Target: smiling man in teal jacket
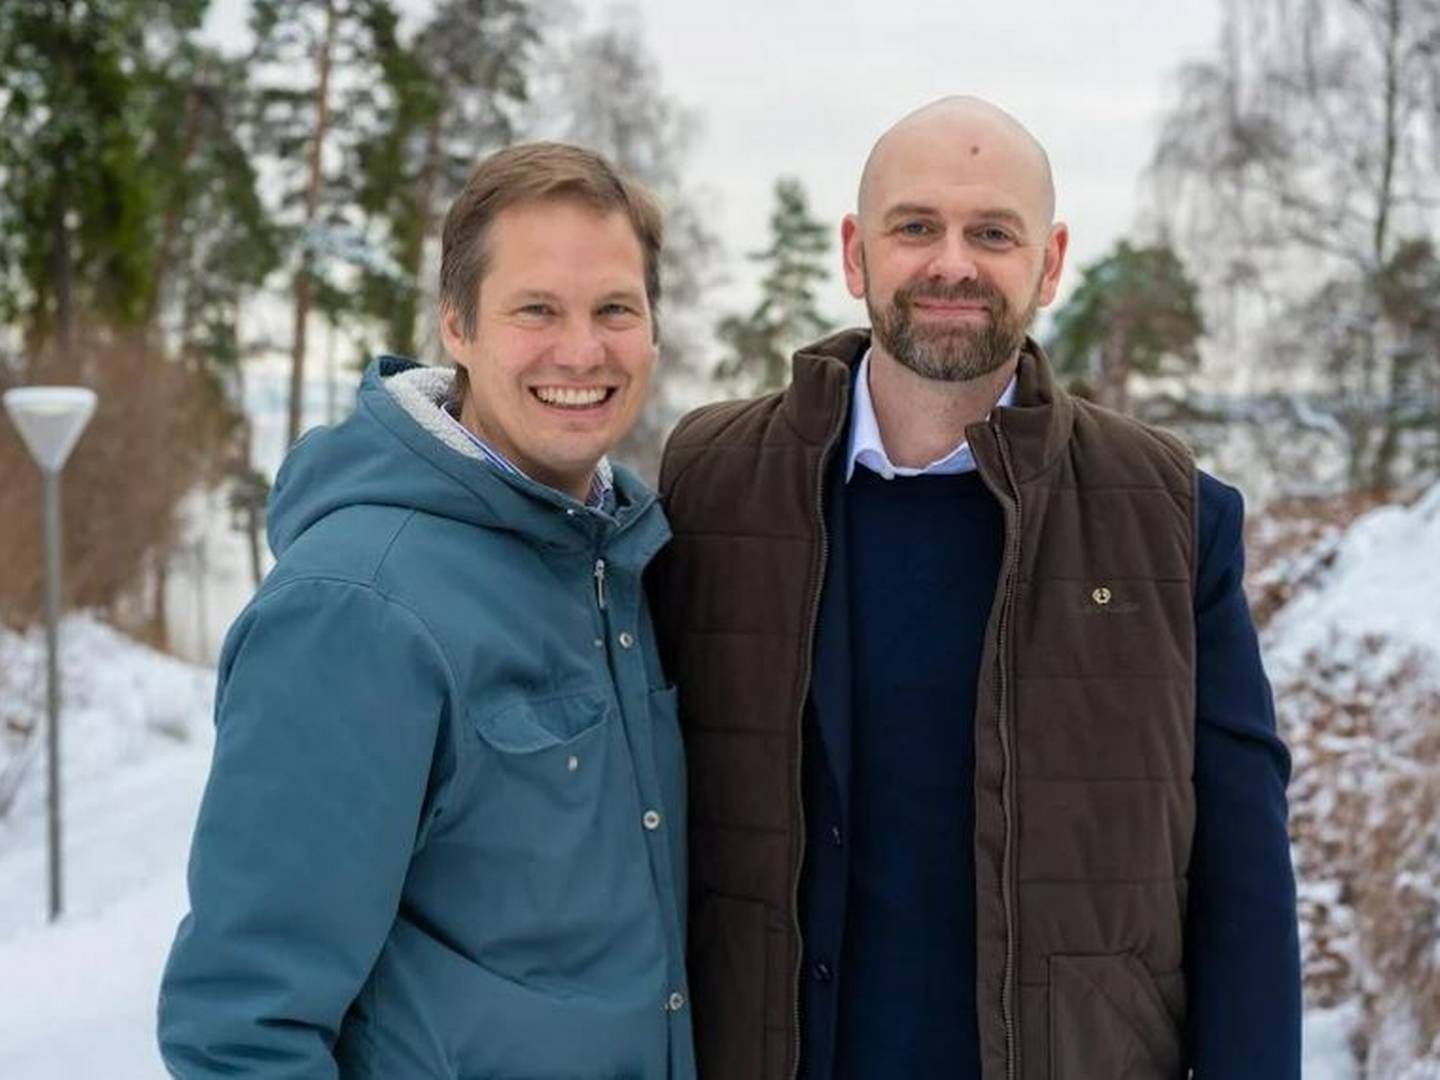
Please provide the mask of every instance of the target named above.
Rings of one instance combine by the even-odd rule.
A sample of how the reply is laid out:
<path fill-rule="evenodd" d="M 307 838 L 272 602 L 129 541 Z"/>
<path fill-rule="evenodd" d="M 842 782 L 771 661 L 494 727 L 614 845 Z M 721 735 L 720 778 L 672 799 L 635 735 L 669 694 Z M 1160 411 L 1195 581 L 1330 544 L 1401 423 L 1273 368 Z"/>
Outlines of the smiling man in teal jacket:
<path fill-rule="evenodd" d="M 591 153 L 553 143 L 510 148 L 482 163 L 446 218 L 441 265 L 442 335 L 457 373 L 385 356 L 368 369 L 351 419 L 304 438 L 278 476 L 269 525 L 279 564 L 231 630 L 221 659 L 215 756 L 195 835 L 189 877 L 191 911 L 180 926 L 161 987 L 159 1036 L 166 1067 L 179 1078 L 687 1078 L 694 1075 L 684 957 L 685 777 L 673 697 L 662 680 L 640 576 L 670 533 L 651 492 L 603 456 L 635 422 L 654 363 L 660 220 L 652 198 Z"/>

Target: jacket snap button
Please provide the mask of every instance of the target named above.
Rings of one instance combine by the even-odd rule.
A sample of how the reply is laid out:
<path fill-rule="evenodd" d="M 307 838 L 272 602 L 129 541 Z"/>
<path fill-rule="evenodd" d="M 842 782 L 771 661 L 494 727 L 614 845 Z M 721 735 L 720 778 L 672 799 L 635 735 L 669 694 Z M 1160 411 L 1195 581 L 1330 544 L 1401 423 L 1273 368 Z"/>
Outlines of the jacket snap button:
<path fill-rule="evenodd" d="M 679 1011 L 685 1005 L 685 999 L 682 993 L 677 992 L 673 992 L 669 997 L 666 1004 L 669 1011 Z"/>
<path fill-rule="evenodd" d="M 642 819 L 642 823 L 647 830 L 653 831 L 659 828 L 661 823 L 661 815 L 656 811 L 652 809 L 645 812 Z"/>
<path fill-rule="evenodd" d="M 579 760 L 578 756 L 571 755 L 568 759 L 567 766 L 568 771 L 573 772 L 577 771 L 579 766 Z"/>
<path fill-rule="evenodd" d="M 842 834 L 838 825 L 830 828 L 830 838 L 833 845 L 837 847 L 842 846 Z"/>
<path fill-rule="evenodd" d="M 824 962 L 817 962 L 814 966 L 814 974 L 817 980 L 823 983 L 827 983 L 832 980 L 833 973 L 830 967 Z"/>
<path fill-rule="evenodd" d="M 630 632 L 624 631 L 619 634 L 618 640 L 622 648 L 629 649 L 635 644 L 635 638 Z"/>

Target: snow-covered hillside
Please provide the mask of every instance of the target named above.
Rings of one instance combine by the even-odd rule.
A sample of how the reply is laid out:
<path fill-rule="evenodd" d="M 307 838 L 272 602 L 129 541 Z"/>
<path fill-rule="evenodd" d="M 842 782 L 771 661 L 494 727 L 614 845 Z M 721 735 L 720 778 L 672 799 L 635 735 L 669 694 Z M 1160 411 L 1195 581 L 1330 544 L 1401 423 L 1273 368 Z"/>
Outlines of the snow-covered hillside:
<path fill-rule="evenodd" d="M 1262 574 L 1291 596 L 1267 624 L 1263 637 L 1283 734 L 1293 749 L 1291 820 L 1299 879 L 1307 997 L 1317 1025 L 1311 1029 L 1350 1051 L 1355 1075 L 1382 1080 L 1437 1080 L 1440 1076 L 1440 489 L 1438 485 L 1412 507 L 1384 506 Z"/>

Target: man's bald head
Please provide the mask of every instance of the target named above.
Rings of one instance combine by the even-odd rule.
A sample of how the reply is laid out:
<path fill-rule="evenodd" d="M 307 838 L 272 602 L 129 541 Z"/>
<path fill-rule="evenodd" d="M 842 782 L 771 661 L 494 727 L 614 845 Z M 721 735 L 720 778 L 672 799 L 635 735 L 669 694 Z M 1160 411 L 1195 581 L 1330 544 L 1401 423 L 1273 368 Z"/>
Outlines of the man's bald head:
<path fill-rule="evenodd" d="M 934 101 L 902 118 L 878 139 L 865 162 L 858 193 L 857 212 L 862 220 L 876 211 L 875 201 L 887 189 L 895 171 L 903 171 L 916 154 L 931 152 L 960 155 L 976 162 L 1000 166 L 1011 181 L 1031 197 L 1046 226 L 1054 221 L 1055 191 L 1048 154 L 1030 132 L 1011 115 L 982 99 L 969 96 L 951 96 Z"/>
<path fill-rule="evenodd" d="M 1011 116 L 987 102 L 971 97 L 951 97 L 932 103 L 901 119 L 876 142 L 863 171 L 857 210 L 841 222 L 841 237 L 847 290 L 868 307 L 877 355 L 931 381 L 972 381 L 1015 361 L 1037 309 L 1054 301 L 1068 245 L 1068 228 L 1054 219 L 1055 197 L 1048 157 L 1033 136 Z"/>

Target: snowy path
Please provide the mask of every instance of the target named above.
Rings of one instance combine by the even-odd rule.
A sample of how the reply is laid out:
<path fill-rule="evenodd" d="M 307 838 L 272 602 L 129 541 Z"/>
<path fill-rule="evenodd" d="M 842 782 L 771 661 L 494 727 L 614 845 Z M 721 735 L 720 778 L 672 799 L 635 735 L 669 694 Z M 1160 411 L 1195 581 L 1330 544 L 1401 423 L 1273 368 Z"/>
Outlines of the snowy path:
<path fill-rule="evenodd" d="M 70 685 L 63 734 L 65 916 L 53 927 L 46 922 L 47 888 L 43 756 L 31 763 L 12 814 L 0 821 L 0 1077 L 5 1080 L 151 1080 L 166 1076 L 154 1046 L 154 1013 L 159 974 L 185 903 L 184 869 L 191 832 L 210 758 L 210 690 L 214 674 L 156 654 L 84 619 L 66 622 L 67 681 Z M 8 706 L 23 710 L 26 704 L 15 688 L 34 684 L 26 675 L 39 654 L 11 635 L 1 651 L 12 677 Z"/>
<path fill-rule="evenodd" d="M 147 1080 L 165 1075 L 154 1046 L 154 1011 L 159 975 L 176 925 L 185 907 L 184 859 L 209 757 L 206 746 L 176 745 L 154 759 L 132 765 L 113 777 L 113 785 L 97 786 L 66 802 L 71 824 L 66 832 L 67 914 L 55 927 L 44 924 L 46 876 L 42 819 L 33 818 L 0 856 L 0 1001 L 0 1076 L 12 1080 Z M 9 920 L 18 913 L 24 919 L 17 928 Z"/>

